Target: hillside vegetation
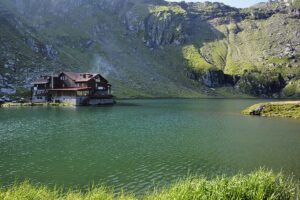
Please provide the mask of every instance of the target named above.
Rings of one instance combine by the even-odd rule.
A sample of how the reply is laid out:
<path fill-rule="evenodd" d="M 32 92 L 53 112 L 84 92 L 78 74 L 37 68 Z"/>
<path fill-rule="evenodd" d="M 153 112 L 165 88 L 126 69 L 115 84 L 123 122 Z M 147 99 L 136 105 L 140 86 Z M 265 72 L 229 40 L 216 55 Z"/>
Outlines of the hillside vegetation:
<path fill-rule="evenodd" d="M 299 55 L 300 45 L 300 19 L 299 0 L 289 4 L 281 2 L 265 3 L 246 9 L 238 9 L 219 3 L 170 3 L 163 0 L 72 0 L 60 1 L 33 0 L 21 1 L 1 0 L 0 5 L 0 40 L 1 44 L 0 53 L 0 94 L 6 95 L 19 94 L 30 88 L 30 83 L 40 75 L 46 73 L 50 74 L 62 71 L 89 71 L 101 73 L 112 82 L 115 95 L 119 97 L 173 97 L 240 96 L 244 94 L 263 97 L 299 97 L 300 61 Z"/>
<path fill-rule="evenodd" d="M 229 200 L 234 199 L 259 200 L 263 199 L 284 200 L 299 199 L 299 192 L 297 189 L 297 184 L 286 178 L 280 174 L 275 174 L 271 172 L 261 170 L 247 175 L 237 175 L 231 178 L 221 177 L 212 180 L 208 180 L 204 178 L 188 178 L 190 179 L 180 181 L 164 189 L 152 192 L 140 197 L 128 194 L 123 194 L 115 195 L 112 190 L 110 190 L 104 187 L 94 187 L 85 192 L 70 190 L 66 192 L 59 189 L 53 189 L 43 186 L 35 186 L 27 182 L 20 184 L 16 184 L 5 189 L 0 189 L 0 199 L 9 200 L 21 199 L 24 200 L 38 199 L 43 200 L 96 200 L 102 199 L 105 200 L 113 199 L 128 200 L 142 199 L 149 200 L 163 200 L 176 199 L 180 200 L 191 199 L 206 199 L 211 200 L 220 199 Z"/>
<path fill-rule="evenodd" d="M 278 102 L 264 103 L 256 104 L 244 110 L 243 113 L 247 115 L 253 115 L 267 117 L 280 117 L 291 118 L 300 119 L 300 101 L 287 101 L 285 102 Z"/>

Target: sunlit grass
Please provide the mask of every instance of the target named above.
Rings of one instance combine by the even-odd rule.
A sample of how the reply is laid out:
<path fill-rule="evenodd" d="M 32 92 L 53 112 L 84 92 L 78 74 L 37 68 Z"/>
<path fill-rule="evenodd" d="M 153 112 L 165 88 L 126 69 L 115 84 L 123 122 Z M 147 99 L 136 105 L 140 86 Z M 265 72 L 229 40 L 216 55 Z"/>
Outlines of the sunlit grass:
<path fill-rule="evenodd" d="M 257 115 L 265 117 L 280 117 L 293 118 L 300 119 L 300 101 L 286 101 L 284 102 L 278 102 L 264 103 L 256 104 L 242 111 L 243 114 L 248 115 Z"/>
<path fill-rule="evenodd" d="M 265 199 L 279 200 L 298 199 L 299 195 L 298 185 L 289 178 L 284 177 L 282 174 L 276 174 L 271 171 L 261 170 L 245 175 L 241 174 L 231 177 L 218 177 L 211 180 L 201 177 L 191 177 L 184 180 L 181 180 L 168 187 L 150 192 L 140 197 L 136 197 L 133 195 L 121 193 L 117 195 L 111 190 L 104 187 L 92 187 L 86 192 L 71 190 L 66 192 L 61 189 L 50 188 L 43 186 L 34 186 L 28 181 L 6 188 L 0 189 L 0 199 L 7 200 L 36 200 L 34 199 L 43 200 L 111 200 L 116 199 L 125 200 L 141 199 L 150 200 L 169 200 L 208 199 L 214 200 L 217 199 L 252 199 L 256 200 Z"/>

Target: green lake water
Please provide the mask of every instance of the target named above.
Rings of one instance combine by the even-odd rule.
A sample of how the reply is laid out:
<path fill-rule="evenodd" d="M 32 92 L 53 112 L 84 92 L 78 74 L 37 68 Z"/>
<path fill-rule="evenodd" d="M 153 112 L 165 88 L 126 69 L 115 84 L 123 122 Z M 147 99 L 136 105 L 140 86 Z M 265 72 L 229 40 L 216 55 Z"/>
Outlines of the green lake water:
<path fill-rule="evenodd" d="M 29 179 L 35 183 L 72 187 L 86 188 L 90 183 L 101 184 L 114 187 L 117 191 L 122 188 L 128 191 L 140 193 L 153 187 L 167 184 L 178 179 L 191 175 L 204 175 L 210 177 L 223 174 L 232 175 L 238 172 L 248 172 L 262 166 L 277 171 L 283 170 L 287 174 L 294 174 L 296 179 L 300 179 L 300 121 L 291 119 L 250 117 L 241 115 L 240 110 L 259 101 L 255 100 L 174 99 L 173 99 L 161 100 L 125 100 L 112 107 L 46 108 L 40 107 L 0 109 L 0 183 L 5 186 L 17 180 Z"/>

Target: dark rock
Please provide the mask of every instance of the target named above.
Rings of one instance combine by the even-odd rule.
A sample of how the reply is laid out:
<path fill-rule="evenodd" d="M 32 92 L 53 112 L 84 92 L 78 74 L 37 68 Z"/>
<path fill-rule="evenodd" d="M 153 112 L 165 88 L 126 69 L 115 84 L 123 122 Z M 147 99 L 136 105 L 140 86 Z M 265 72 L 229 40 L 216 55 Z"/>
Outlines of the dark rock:
<path fill-rule="evenodd" d="M 250 112 L 250 115 L 255 115 L 260 116 L 262 112 L 265 107 L 265 106 L 262 105 L 256 108 Z"/>
<path fill-rule="evenodd" d="M 94 41 L 92 40 L 88 40 L 86 43 L 86 47 L 89 48 L 94 44 Z"/>
<path fill-rule="evenodd" d="M 209 71 L 202 73 L 193 72 L 189 71 L 187 74 L 188 77 L 193 80 L 196 80 L 202 83 L 206 86 L 214 88 L 215 87 L 229 86 L 233 86 L 239 79 L 239 77 L 237 76 L 233 76 L 224 74 L 222 70 L 209 70 Z"/>
<path fill-rule="evenodd" d="M 157 47 L 162 45 L 175 44 L 182 44 L 185 40 L 185 34 L 182 28 L 184 26 L 185 20 L 183 16 L 174 14 L 175 13 L 169 12 L 160 12 L 158 13 L 154 13 L 148 16 L 146 20 L 145 21 L 145 34 L 144 38 L 148 47 Z"/>
<path fill-rule="evenodd" d="M 11 99 L 9 97 L 5 96 L 4 95 L 1 99 L 5 102 L 11 102 Z"/>
<path fill-rule="evenodd" d="M 48 57 L 49 58 L 50 58 L 54 60 L 56 60 L 58 57 L 58 52 L 54 49 L 52 45 L 46 45 L 44 49 L 43 49 Z"/>
<path fill-rule="evenodd" d="M 264 10 L 256 9 L 251 12 L 249 17 L 248 18 L 256 20 L 266 19 L 269 18 L 274 14 L 275 14 L 275 11 L 269 10 Z"/>
<path fill-rule="evenodd" d="M 247 93 L 256 96 L 265 97 L 263 98 L 271 97 L 275 93 L 280 93 L 281 90 L 286 86 L 286 82 L 284 78 L 283 78 L 281 74 L 279 74 L 276 76 L 267 75 L 263 75 L 252 73 L 248 73 L 241 77 L 239 81 L 236 83 L 235 88 L 245 93 Z"/>
<path fill-rule="evenodd" d="M 210 70 L 202 75 L 201 78 L 203 84 L 209 87 L 217 87 L 221 86 L 225 84 L 225 79 L 223 71 L 219 70 L 220 71 L 214 71 Z"/>
<path fill-rule="evenodd" d="M 37 45 L 36 41 L 32 38 L 27 38 L 25 41 L 25 42 L 34 52 L 38 53 L 39 51 L 38 45 Z"/>

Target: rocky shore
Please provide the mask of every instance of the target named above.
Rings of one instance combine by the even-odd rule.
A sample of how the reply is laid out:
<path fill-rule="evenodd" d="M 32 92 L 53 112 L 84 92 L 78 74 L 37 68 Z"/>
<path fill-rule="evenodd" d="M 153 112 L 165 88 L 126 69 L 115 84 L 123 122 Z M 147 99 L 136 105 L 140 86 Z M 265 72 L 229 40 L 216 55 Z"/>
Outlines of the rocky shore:
<path fill-rule="evenodd" d="M 293 118 L 300 119 L 300 101 L 285 101 L 283 102 L 272 102 L 262 103 L 256 104 L 242 111 L 242 113 L 246 115 L 250 115 L 268 117 L 280 117 Z"/>

